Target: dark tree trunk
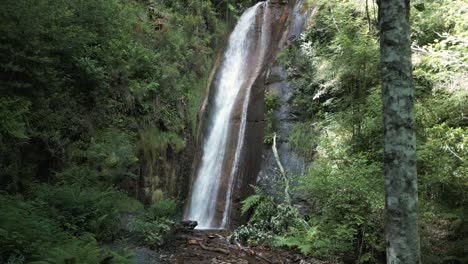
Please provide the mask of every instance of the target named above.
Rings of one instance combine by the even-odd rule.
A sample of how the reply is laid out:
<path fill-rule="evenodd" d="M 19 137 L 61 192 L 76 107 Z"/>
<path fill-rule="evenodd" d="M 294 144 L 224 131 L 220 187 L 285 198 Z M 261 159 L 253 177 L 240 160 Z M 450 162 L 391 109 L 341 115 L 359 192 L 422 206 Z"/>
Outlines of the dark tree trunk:
<path fill-rule="evenodd" d="M 413 264 L 420 263 L 420 250 L 418 226 L 418 211 L 416 160 L 415 152 L 416 146 L 414 128 L 413 96 L 410 38 L 409 13 L 409 1 L 401 0 L 379 0 L 379 13 L 382 78 L 382 86 L 384 121 L 385 137 L 384 157 L 385 163 L 385 195 L 387 264 Z"/>

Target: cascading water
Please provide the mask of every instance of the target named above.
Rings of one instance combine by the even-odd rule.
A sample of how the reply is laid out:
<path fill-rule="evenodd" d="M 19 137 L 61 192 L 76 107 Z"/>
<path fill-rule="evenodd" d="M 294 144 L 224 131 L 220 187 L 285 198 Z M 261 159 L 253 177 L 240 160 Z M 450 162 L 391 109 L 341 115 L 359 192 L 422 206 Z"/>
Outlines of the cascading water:
<path fill-rule="evenodd" d="M 225 208 L 222 221 L 222 227 L 224 228 L 228 225 L 231 203 L 232 201 L 231 196 L 233 185 L 234 178 L 238 170 L 239 161 L 241 154 L 243 150 L 247 117 L 248 104 L 250 98 L 251 90 L 255 77 L 249 79 L 252 81 L 247 86 L 247 91 L 243 101 L 242 108 L 241 122 L 235 156 L 233 169 L 231 170 L 229 184 L 229 188 L 227 192 L 226 199 Z M 260 43 L 260 55 L 257 60 L 257 64 L 253 72 L 253 76 L 257 76 L 263 65 L 268 48 L 269 40 L 269 28 L 270 24 L 268 20 L 269 18 L 269 1 L 263 2 L 263 22 Z"/>
<path fill-rule="evenodd" d="M 198 221 L 197 229 L 225 228 L 228 223 L 231 203 L 231 194 L 234 178 L 238 168 L 239 158 L 242 152 L 247 115 L 247 111 L 251 88 L 264 63 L 268 42 L 268 28 L 267 24 L 268 14 L 268 2 L 261 2 L 247 10 L 241 17 L 230 37 L 228 46 L 218 73 L 218 81 L 215 87 L 215 95 L 214 106 L 210 115 L 210 125 L 204 143 L 202 157 L 196 177 L 192 187 L 190 201 L 186 219 Z M 232 125 L 232 112 L 238 102 L 241 102 L 241 117 L 233 163 L 229 166 L 230 170 L 226 172 L 224 167 L 230 132 Z M 255 28 L 257 11 L 263 6 L 264 14 L 261 27 L 262 29 L 260 43 L 256 43 L 257 39 L 249 39 Z M 224 199 L 222 217 L 221 221 L 215 221 L 218 199 Z M 226 174 L 228 184 L 227 189 L 220 192 L 220 187 L 223 175 Z M 253 64 L 250 58 L 252 50 L 259 51 Z M 249 65 L 245 64 L 250 61 Z"/>

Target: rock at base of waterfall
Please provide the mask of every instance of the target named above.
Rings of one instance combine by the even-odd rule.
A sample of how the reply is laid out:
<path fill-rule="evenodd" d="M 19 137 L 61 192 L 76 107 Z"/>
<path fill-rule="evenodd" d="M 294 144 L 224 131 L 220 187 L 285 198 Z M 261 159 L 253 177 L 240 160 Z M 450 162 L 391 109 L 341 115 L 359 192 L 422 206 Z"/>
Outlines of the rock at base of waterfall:
<path fill-rule="evenodd" d="M 182 231 L 190 231 L 195 229 L 198 224 L 198 222 L 197 221 L 193 221 L 187 220 L 188 221 L 183 221 L 179 224 L 177 228 Z"/>

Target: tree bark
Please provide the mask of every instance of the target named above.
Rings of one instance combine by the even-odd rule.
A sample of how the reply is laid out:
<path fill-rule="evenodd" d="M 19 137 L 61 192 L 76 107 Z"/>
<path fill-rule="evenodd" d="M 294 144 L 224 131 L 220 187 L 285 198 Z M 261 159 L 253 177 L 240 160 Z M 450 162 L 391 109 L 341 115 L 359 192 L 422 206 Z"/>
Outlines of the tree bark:
<path fill-rule="evenodd" d="M 366 10 L 366 15 L 368 26 L 368 34 L 371 35 L 372 31 L 371 19 L 370 17 L 368 3 L 369 0 L 366 0 L 365 8 Z"/>
<path fill-rule="evenodd" d="M 413 264 L 420 263 L 420 250 L 418 222 L 417 174 L 416 169 L 416 147 L 414 125 L 413 98 L 411 55 L 409 15 L 409 0 L 379 0 L 379 13 L 381 60 L 383 105 L 385 138 L 384 154 L 385 170 L 385 191 L 387 264 Z"/>

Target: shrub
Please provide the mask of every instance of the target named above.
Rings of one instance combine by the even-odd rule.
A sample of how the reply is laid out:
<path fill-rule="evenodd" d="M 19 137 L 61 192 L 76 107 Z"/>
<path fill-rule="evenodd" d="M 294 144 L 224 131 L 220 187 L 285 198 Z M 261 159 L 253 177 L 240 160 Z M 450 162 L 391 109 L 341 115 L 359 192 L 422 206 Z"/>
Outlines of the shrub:
<path fill-rule="evenodd" d="M 143 219 L 136 218 L 130 225 L 130 231 L 136 238 L 139 244 L 152 248 L 155 248 L 162 245 L 164 241 L 165 236 L 168 234 L 172 227 L 173 222 L 170 220 L 164 218 L 155 220 Z"/>
<path fill-rule="evenodd" d="M 42 252 L 47 251 L 57 242 L 65 238 L 65 234 L 60 229 L 58 223 L 48 218 L 47 213 L 44 209 L 44 204 L 39 202 L 24 201 L 22 198 L 0 194 L 0 205 L 1 209 L 0 220 L 0 262 L 5 263 L 11 262 L 14 263 L 23 263 L 21 260 L 25 261 Z"/>
<path fill-rule="evenodd" d="M 163 218 L 171 219 L 174 218 L 178 208 L 177 209 L 177 204 L 175 200 L 169 199 L 163 199 L 153 204 L 147 209 L 147 213 L 146 218 L 149 219 L 155 220 Z"/>
<path fill-rule="evenodd" d="M 249 197 L 242 202 L 243 205 L 242 210 L 244 214 L 252 210 L 252 214 L 247 224 L 239 227 L 230 236 L 230 240 L 238 240 L 252 245 L 265 244 L 272 244 L 274 240 L 275 236 L 285 234 L 289 227 L 298 225 L 303 221 L 296 208 L 287 204 L 277 204 L 274 202 L 272 197 L 259 193 Z"/>
<path fill-rule="evenodd" d="M 119 230 L 120 222 L 120 213 L 124 206 L 123 206 L 129 199 L 124 193 L 111 189 L 103 190 L 89 187 L 87 188 L 78 188 L 71 186 L 57 186 L 39 185 L 35 190 L 35 196 L 42 201 L 50 206 L 50 214 L 60 225 L 63 229 L 75 235 L 79 235 L 88 232 L 95 234 L 98 240 L 109 240 L 113 239 Z"/>
<path fill-rule="evenodd" d="M 47 252 L 41 252 L 40 260 L 31 262 L 31 264 L 52 264 L 75 263 L 98 263 L 121 264 L 129 264 L 133 263 L 131 256 L 124 256 L 112 251 L 103 251 L 92 236 L 82 236 L 84 237 L 75 238 L 62 242 L 62 244 L 58 245 Z"/>
<path fill-rule="evenodd" d="M 272 92 L 270 93 L 266 93 L 265 96 L 265 100 L 266 112 L 265 117 L 266 125 L 265 123 L 264 142 L 266 144 L 271 144 L 273 143 L 274 123 L 274 111 L 278 109 L 279 105 L 279 98 L 277 94 Z"/>

